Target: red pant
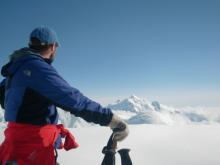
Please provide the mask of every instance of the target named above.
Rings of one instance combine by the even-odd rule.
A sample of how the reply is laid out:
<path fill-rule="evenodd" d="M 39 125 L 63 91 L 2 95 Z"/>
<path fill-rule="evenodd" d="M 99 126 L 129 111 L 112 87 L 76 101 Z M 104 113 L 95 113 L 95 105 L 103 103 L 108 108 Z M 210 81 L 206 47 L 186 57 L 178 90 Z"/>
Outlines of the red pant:
<path fill-rule="evenodd" d="M 59 135 L 61 135 L 61 137 L 65 137 L 65 141 L 61 148 L 64 147 L 65 150 L 67 150 L 78 147 L 78 145 L 75 141 L 74 136 L 66 129 L 61 125 L 55 125 L 37 126 L 26 124 L 21 124 L 10 122 L 7 129 L 5 131 L 5 138 L 4 142 L 0 145 L 0 162 L 4 165 L 6 161 L 11 160 L 15 161 L 20 165 L 55 165 L 54 150 L 54 144 Z"/>

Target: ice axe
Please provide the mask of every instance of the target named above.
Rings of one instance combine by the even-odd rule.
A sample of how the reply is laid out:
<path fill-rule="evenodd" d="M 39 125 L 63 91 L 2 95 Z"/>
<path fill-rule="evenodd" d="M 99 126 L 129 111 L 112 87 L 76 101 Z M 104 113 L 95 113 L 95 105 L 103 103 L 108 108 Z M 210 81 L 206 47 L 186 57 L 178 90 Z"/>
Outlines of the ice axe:
<path fill-rule="evenodd" d="M 116 152 L 117 146 L 117 141 L 114 140 L 114 134 L 113 132 L 109 139 L 107 144 L 108 145 L 103 148 L 102 153 L 105 155 L 101 165 L 115 165 L 115 155 L 117 152 Z M 132 165 L 132 163 L 129 153 L 130 149 L 120 149 L 118 152 L 120 155 L 121 159 L 121 165 Z"/>

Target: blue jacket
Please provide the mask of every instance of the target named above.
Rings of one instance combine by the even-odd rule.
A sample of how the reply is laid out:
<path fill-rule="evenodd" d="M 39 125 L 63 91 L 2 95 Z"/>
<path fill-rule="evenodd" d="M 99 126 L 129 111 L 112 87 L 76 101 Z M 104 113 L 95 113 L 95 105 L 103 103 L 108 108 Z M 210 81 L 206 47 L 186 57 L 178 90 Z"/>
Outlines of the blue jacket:
<path fill-rule="evenodd" d="M 56 107 L 60 107 L 64 110 L 69 112 L 74 115 L 82 118 L 88 122 L 91 122 L 105 126 L 109 124 L 113 115 L 110 109 L 106 108 L 84 96 L 79 90 L 70 86 L 57 72 L 50 63 L 50 62 L 44 59 L 39 55 L 26 48 L 16 51 L 11 56 L 10 62 L 3 66 L 1 72 L 5 79 L 1 82 L 0 87 L 1 104 L 5 111 L 5 120 L 8 121 L 38 125 L 56 124 L 58 120 L 58 115 Z"/>

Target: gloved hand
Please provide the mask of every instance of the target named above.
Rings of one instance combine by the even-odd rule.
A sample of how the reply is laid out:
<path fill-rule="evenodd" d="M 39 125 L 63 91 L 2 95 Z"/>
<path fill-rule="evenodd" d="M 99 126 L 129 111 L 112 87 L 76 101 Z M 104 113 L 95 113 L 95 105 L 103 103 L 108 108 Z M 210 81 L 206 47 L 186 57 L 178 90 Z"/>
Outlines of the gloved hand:
<path fill-rule="evenodd" d="M 113 130 L 114 140 L 118 141 L 122 141 L 123 140 L 128 136 L 129 132 L 127 123 L 121 119 L 121 118 L 114 114 L 113 115 L 112 119 L 109 125 L 109 127 Z"/>

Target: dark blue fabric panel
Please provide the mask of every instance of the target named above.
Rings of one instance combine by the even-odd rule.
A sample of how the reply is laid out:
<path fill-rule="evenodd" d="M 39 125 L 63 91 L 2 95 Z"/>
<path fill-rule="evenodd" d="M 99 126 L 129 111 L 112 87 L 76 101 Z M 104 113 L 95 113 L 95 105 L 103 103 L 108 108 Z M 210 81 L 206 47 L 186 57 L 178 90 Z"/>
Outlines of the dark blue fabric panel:
<path fill-rule="evenodd" d="M 4 105 L 5 95 L 5 78 L 0 84 L 0 103 L 2 108 L 4 109 Z"/>

